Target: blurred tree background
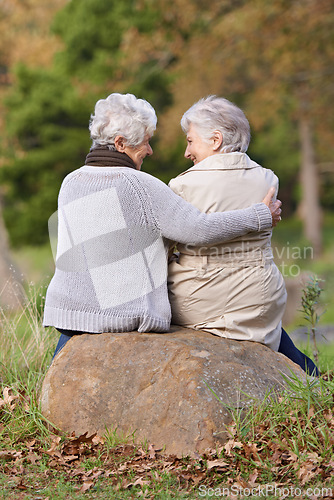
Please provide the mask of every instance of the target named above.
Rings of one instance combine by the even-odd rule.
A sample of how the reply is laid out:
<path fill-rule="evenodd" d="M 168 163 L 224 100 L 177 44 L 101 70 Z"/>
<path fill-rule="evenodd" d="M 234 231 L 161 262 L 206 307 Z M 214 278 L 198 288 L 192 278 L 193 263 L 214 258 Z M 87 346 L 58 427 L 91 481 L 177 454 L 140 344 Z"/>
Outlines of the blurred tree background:
<path fill-rule="evenodd" d="M 47 220 L 56 209 L 58 190 L 65 175 L 83 164 L 90 145 L 88 122 L 96 100 L 114 92 L 130 92 L 149 101 L 157 111 L 159 126 L 152 142 L 155 155 L 145 160 L 144 169 L 166 182 L 189 166 L 183 156 L 185 142 L 179 123 L 182 113 L 199 98 L 209 94 L 224 96 L 242 107 L 251 123 L 252 139 L 249 154 L 255 160 L 276 172 L 280 179 L 280 197 L 284 204 L 284 217 L 297 216 L 302 220 L 305 240 L 311 243 L 317 256 L 321 255 L 323 247 L 322 213 L 334 210 L 334 120 L 331 106 L 334 96 L 334 0 L 213 0 L 209 3 L 202 0 L 86 0 L 0 0 L 0 129 L 0 185 L 2 196 L 2 211 L 12 247 L 43 244 L 48 240 Z"/>

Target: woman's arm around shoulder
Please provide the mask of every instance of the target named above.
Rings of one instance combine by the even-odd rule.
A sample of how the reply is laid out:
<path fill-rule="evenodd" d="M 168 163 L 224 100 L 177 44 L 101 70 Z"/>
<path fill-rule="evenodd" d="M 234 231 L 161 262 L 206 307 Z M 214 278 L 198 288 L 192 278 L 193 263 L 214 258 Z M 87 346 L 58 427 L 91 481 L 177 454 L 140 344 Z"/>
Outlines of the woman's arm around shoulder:
<path fill-rule="evenodd" d="M 145 190 L 150 202 L 154 218 L 159 229 L 164 237 L 174 241 L 196 245 L 203 244 L 212 244 L 227 241 L 253 231 L 261 231 L 272 227 L 273 221 L 272 215 L 274 211 L 274 205 L 271 201 L 272 193 L 266 197 L 263 203 L 257 203 L 246 209 L 232 211 L 207 214 L 202 213 L 196 208 L 177 195 L 165 184 L 161 181 L 148 174 L 142 172 L 140 177 L 142 186 Z"/>

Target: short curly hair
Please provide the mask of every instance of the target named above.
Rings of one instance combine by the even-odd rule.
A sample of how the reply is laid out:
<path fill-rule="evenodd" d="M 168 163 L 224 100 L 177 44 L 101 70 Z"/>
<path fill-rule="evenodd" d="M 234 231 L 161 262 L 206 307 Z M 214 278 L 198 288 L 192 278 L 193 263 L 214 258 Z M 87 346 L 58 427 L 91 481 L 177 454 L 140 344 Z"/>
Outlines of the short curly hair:
<path fill-rule="evenodd" d="M 223 139 L 222 146 L 220 152 L 226 153 L 229 152 L 246 152 L 248 148 L 251 136 L 249 123 L 243 111 L 233 103 L 224 98 L 211 95 L 201 99 L 188 109 L 181 118 L 181 126 L 184 132 L 188 133 L 191 123 L 195 126 L 196 130 L 203 140 L 207 142 L 213 137 L 214 132 L 218 130 L 222 133 Z"/>
<path fill-rule="evenodd" d="M 91 117 L 89 127 L 92 143 L 92 147 L 101 146 L 106 146 L 115 151 L 115 140 L 116 136 L 122 136 L 130 147 L 137 147 L 142 143 L 147 135 L 152 136 L 156 127 L 157 121 L 157 117 L 154 109 L 146 100 L 137 98 L 132 94 L 111 93 L 107 98 L 97 101 L 94 113 Z"/>

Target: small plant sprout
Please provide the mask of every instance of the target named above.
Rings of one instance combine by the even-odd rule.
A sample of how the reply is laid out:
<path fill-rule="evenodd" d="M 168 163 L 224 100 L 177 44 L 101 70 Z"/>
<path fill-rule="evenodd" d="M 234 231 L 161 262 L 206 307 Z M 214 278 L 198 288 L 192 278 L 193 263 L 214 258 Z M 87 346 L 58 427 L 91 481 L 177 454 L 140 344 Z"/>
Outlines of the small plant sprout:
<path fill-rule="evenodd" d="M 302 293 L 301 306 L 301 310 L 304 319 L 307 323 L 308 327 L 307 333 L 309 342 L 311 335 L 313 343 L 313 355 L 316 363 L 318 363 L 318 358 L 319 350 L 317 344 L 316 338 L 317 326 L 321 316 L 322 316 L 323 312 L 319 314 L 319 307 L 318 309 L 320 294 L 321 296 L 322 289 L 318 282 L 325 281 L 314 275 L 310 276 L 304 288 Z"/>

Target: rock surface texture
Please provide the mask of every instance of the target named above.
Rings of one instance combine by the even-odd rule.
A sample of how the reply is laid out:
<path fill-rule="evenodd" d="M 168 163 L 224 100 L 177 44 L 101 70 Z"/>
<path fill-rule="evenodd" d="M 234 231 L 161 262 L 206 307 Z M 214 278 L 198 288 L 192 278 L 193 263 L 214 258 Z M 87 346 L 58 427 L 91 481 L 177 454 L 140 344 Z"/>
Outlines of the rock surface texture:
<path fill-rule="evenodd" d="M 141 334 L 137 332 L 91 335 L 85 334 L 72 338 L 57 356 L 49 369 L 43 384 L 41 396 L 42 412 L 47 419 L 64 431 L 80 435 L 86 433 L 104 435 L 106 428 L 130 435 L 134 432 L 134 442 L 139 444 L 145 441 L 169 454 L 184 455 L 194 455 L 223 442 L 228 438 L 225 427 L 232 419 L 228 406 L 235 408 L 247 404 L 248 397 L 263 400 L 270 390 L 284 388 L 285 381 L 283 375 L 290 376 L 292 370 L 299 378 L 304 379 L 303 371 L 285 357 L 260 344 L 228 340 L 203 332 L 173 326 L 169 334 Z"/>

